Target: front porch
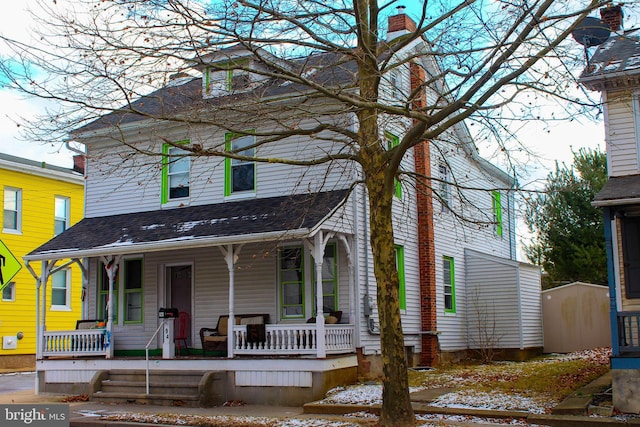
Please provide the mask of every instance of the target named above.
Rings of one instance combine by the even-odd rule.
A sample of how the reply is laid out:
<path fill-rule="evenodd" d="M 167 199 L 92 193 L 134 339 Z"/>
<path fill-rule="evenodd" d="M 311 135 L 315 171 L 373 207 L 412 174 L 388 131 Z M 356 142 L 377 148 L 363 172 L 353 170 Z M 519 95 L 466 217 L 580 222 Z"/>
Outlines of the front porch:
<path fill-rule="evenodd" d="M 111 359 L 99 357 L 69 358 L 50 358 L 36 361 L 37 391 L 62 394 L 87 395 L 94 399 L 107 397 L 112 401 L 118 401 L 118 395 L 104 392 L 101 385 L 116 382 L 108 379 L 110 374 L 137 376 L 139 380 L 137 392 L 132 389 L 120 394 L 122 401 L 135 401 L 141 403 L 171 404 L 173 400 L 183 404 L 187 399 L 171 389 L 170 384 L 182 384 L 185 377 L 197 375 L 200 379 L 196 384 L 196 390 L 200 395 L 193 406 L 216 406 L 230 400 L 241 400 L 250 404 L 281 405 L 299 405 L 322 398 L 328 390 L 338 385 L 355 382 L 357 378 L 357 355 L 345 355 L 331 356 L 321 359 L 310 356 L 270 357 L 266 356 L 226 358 L 222 357 L 180 356 L 174 359 L 151 358 L 148 362 L 142 357 L 118 357 Z M 144 378 L 148 368 L 151 385 L 148 393 L 144 393 Z M 159 403 L 157 399 L 160 394 L 171 396 L 165 403 Z M 162 375 L 168 379 L 159 384 L 157 378 Z"/>

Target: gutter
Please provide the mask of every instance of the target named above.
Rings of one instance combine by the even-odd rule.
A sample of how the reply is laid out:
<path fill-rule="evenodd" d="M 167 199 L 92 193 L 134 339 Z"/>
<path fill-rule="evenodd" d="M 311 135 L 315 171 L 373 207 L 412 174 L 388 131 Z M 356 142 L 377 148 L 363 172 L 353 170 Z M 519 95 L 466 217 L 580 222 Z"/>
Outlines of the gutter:
<path fill-rule="evenodd" d="M 599 207 L 618 206 L 623 205 L 640 204 L 640 197 L 634 197 L 636 198 L 613 199 L 610 200 L 594 201 L 590 204 L 595 207 Z"/>

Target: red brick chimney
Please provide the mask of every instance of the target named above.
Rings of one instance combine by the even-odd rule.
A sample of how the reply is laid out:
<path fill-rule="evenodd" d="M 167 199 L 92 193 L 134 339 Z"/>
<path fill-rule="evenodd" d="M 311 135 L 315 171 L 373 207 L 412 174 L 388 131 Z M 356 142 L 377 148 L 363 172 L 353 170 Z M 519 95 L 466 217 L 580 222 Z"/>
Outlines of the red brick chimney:
<path fill-rule="evenodd" d="M 404 13 L 405 6 L 397 6 L 398 14 L 393 16 L 388 17 L 387 42 L 398 37 L 398 36 L 412 32 L 416 30 L 416 23 L 409 17 Z"/>
<path fill-rule="evenodd" d="M 85 169 L 85 156 L 83 155 L 77 155 L 73 156 L 73 170 L 80 173 L 84 175 Z"/>
<path fill-rule="evenodd" d="M 621 5 L 609 5 L 601 9 L 600 10 L 601 20 L 610 27 L 611 31 L 615 32 L 622 29 L 623 19 L 623 13 Z"/>

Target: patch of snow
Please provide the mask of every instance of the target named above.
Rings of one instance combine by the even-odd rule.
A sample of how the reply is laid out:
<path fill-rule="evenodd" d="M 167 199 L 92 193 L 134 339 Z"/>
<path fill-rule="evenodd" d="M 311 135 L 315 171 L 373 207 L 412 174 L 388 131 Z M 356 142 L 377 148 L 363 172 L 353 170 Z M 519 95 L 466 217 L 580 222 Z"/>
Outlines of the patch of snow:
<path fill-rule="evenodd" d="M 506 394 L 499 392 L 493 392 L 491 393 L 463 390 L 447 393 L 439 397 L 431 403 L 432 406 L 454 408 L 464 408 L 483 409 L 498 410 L 521 411 L 540 414 L 544 413 L 556 404 L 557 402 L 541 401 L 514 393 Z"/>

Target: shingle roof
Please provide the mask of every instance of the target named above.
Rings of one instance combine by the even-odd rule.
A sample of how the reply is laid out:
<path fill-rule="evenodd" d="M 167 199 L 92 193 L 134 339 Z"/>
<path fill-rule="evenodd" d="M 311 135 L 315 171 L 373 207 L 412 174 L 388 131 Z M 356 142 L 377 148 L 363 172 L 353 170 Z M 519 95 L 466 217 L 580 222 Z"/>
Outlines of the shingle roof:
<path fill-rule="evenodd" d="M 328 192 L 246 200 L 205 205 L 90 218 L 86 218 L 64 232 L 28 254 L 25 259 L 31 260 L 54 259 L 140 252 L 146 250 L 168 250 L 172 248 L 233 243 L 233 239 L 244 242 L 264 240 L 264 236 L 270 233 L 272 240 L 294 232 L 308 232 L 334 210 L 347 196 L 347 189 Z"/>
<path fill-rule="evenodd" d="M 151 119 L 169 120 L 173 118 L 179 119 L 187 115 L 193 120 L 197 120 L 199 114 L 205 113 L 201 118 L 206 119 L 206 111 L 219 105 L 228 106 L 243 100 L 259 99 L 263 100 L 267 98 L 299 95 L 309 91 L 309 87 L 303 84 L 295 83 L 285 79 L 269 78 L 251 90 L 239 92 L 218 97 L 202 98 L 202 78 L 195 77 L 191 79 L 184 78 L 157 90 L 132 102 L 129 106 L 105 115 L 73 132 L 78 135 L 84 132 Z M 294 62 L 293 66 L 308 71 L 308 79 L 324 86 L 342 86 L 355 83 L 356 66 L 354 61 L 350 61 L 344 55 L 336 53 L 324 53 L 311 56 L 303 60 Z"/>
<path fill-rule="evenodd" d="M 590 59 L 588 65 L 582 73 L 579 80 L 584 83 L 595 80 L 602 80 L 625 75 L 628 76 L 640 73 L 640 41 L 636 29 L 625 32 L 623 35 L 612 35 L 606 42 L 599 46 L 594 54 Z"/>
<path fill-rule="evenodd" d="M 637 203 L 640 198 L 640 175 L 625 175 L 627 176 L 610 177 L 599 193 L 595 197 L 593 203 L 595 206 L 618 205 L 622 205 L 632 203 Z"/>

